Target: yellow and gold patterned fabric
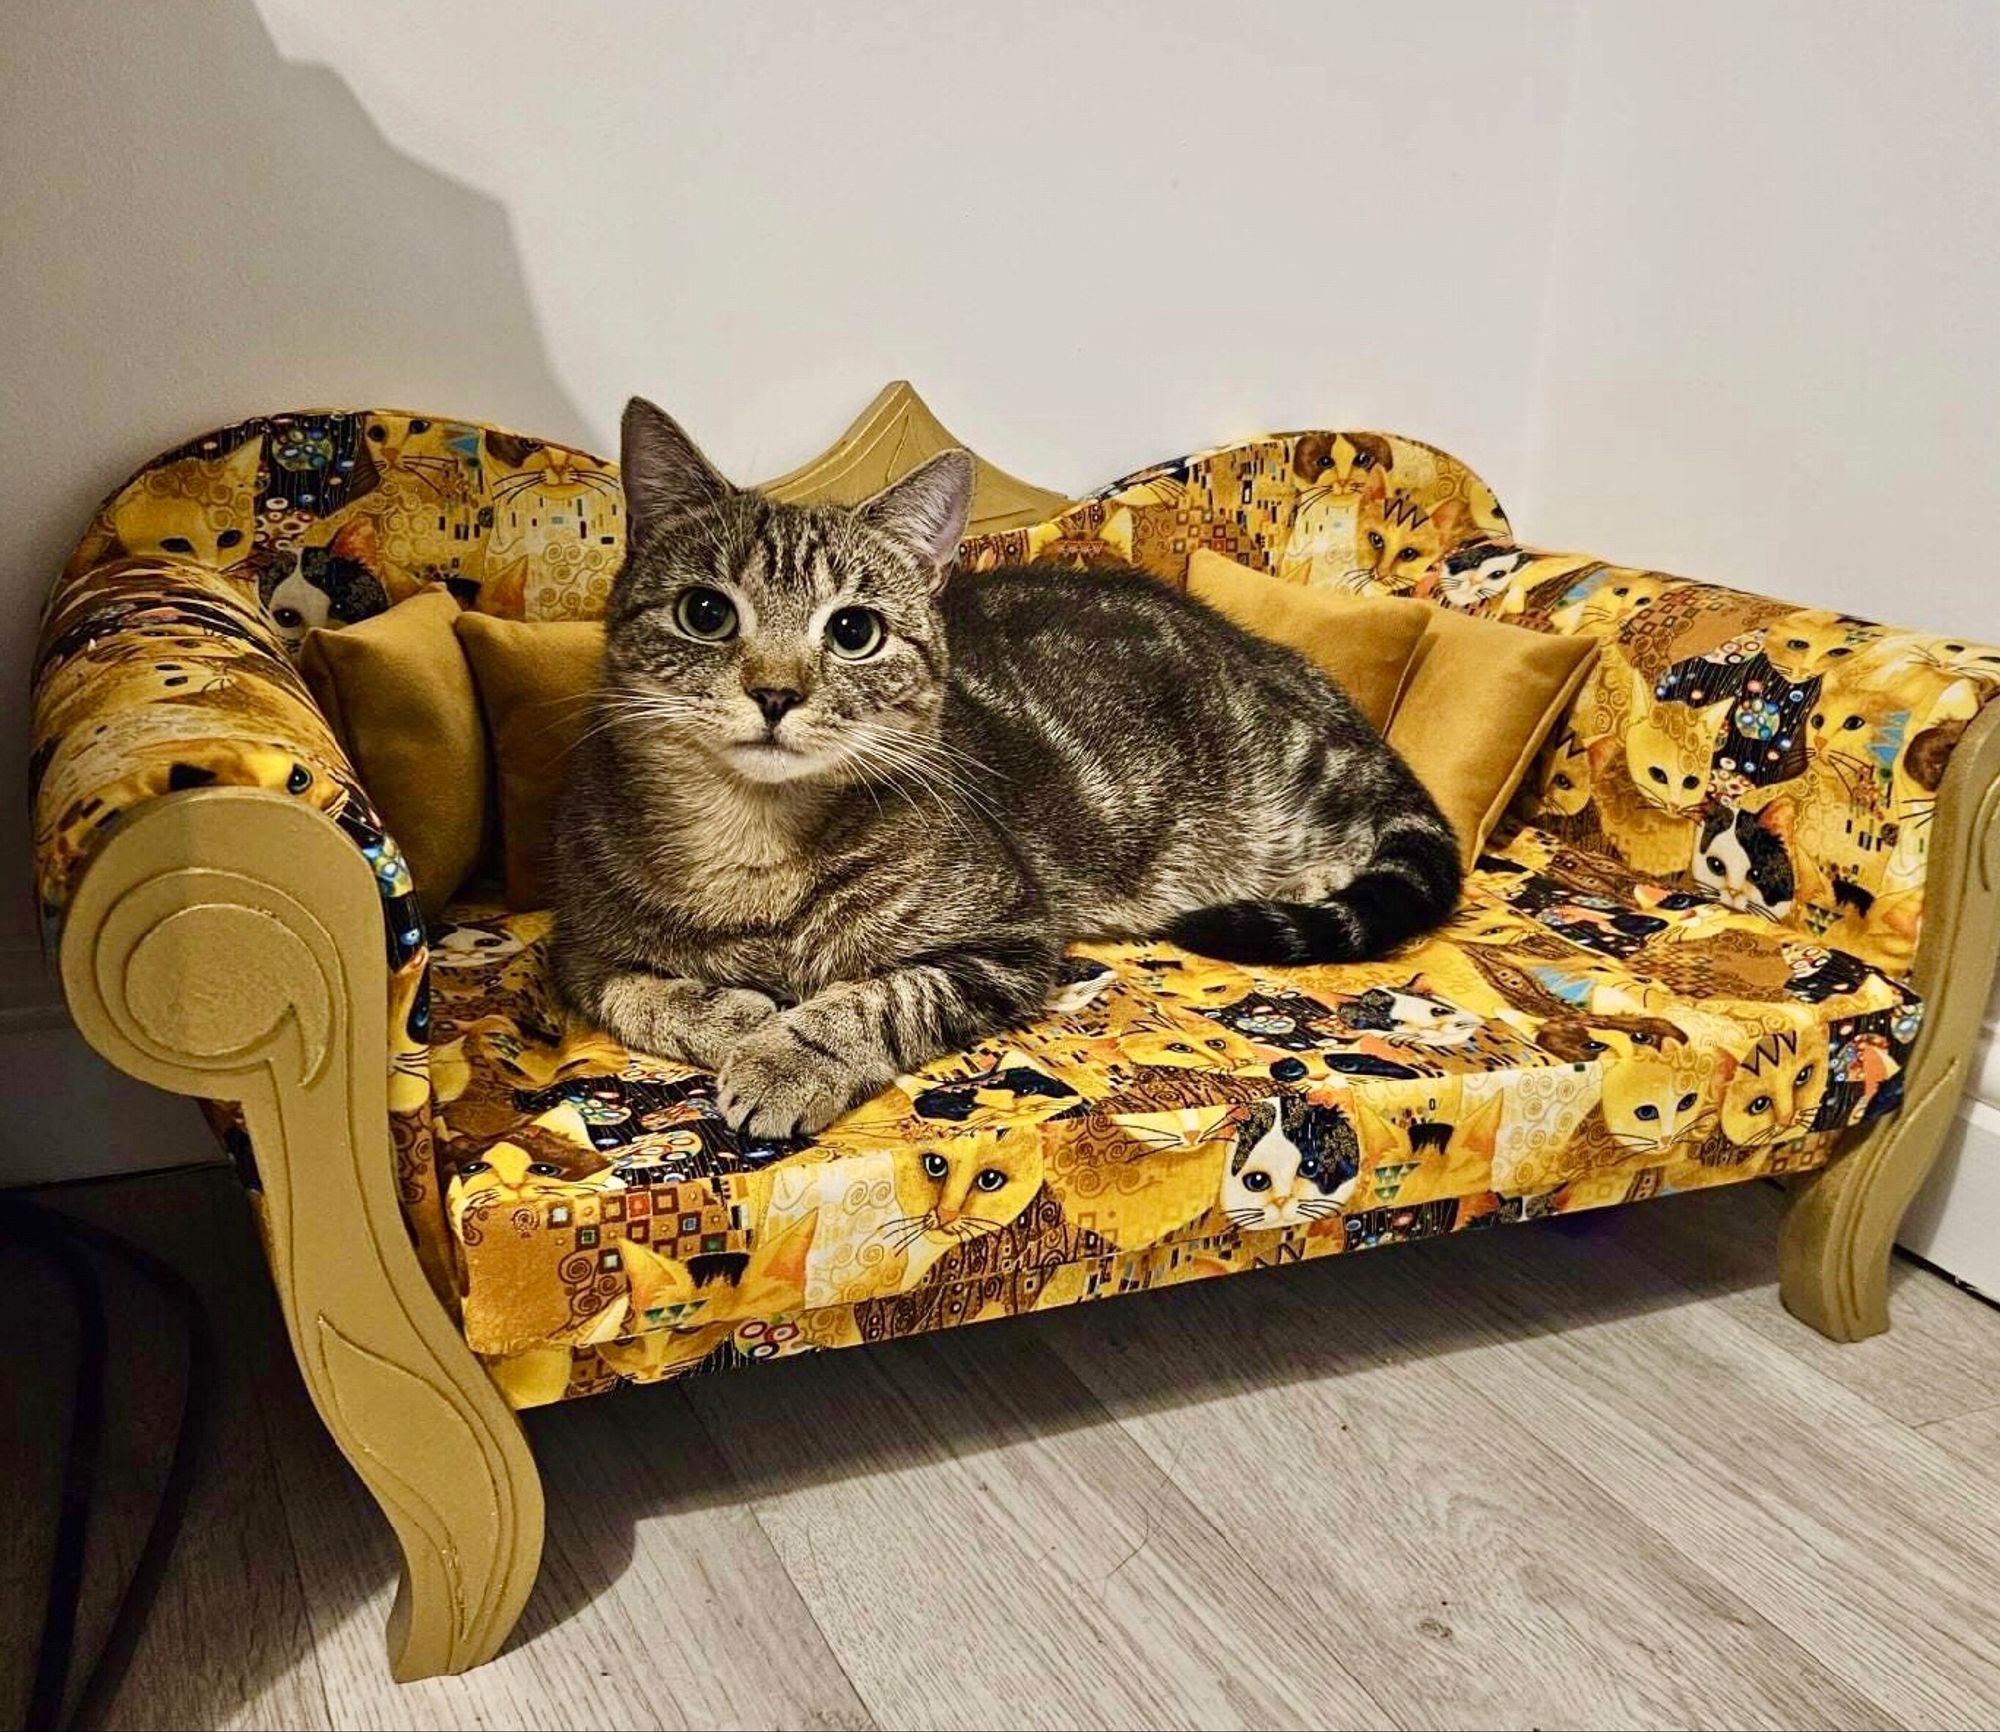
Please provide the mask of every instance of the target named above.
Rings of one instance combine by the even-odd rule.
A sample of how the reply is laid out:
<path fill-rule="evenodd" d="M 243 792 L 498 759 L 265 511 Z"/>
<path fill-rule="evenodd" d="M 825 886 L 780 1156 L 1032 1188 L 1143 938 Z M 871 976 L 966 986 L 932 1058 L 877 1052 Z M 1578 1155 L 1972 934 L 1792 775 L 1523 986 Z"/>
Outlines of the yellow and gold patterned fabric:
<path fill-rule="evenodd" d="M 1233 969 L 1154 945 L 1086 948 L 1067 998 L 1037 1027 L 938 1062 L 797 1148 L 740 1147 L 707 1107 L 707 1082 L 564 1023 L 542 973 L 547 917 L 461 903 L 427 941 L 406 866 L 289 659 L 310 628 L 349 625 L 436 581 L 472 610 L 514 620 L 594 618 L 623 553 L 616 468 L 566 446 L 410 412 L 318 411 L 245 421 L 162 455 L 100 508 L 47 604 L 36 665 L 31 773 L 39 895 L 56 922 L 94 845 L 142 802 L 210 784 L 265 787 L 312 804 L 353 839 L 381 886 L 390 970 L 390 1109 L 402 1199 L 424 1263 L 515 1400 L 527 1404 L 637 1378 L 892 1335 L 1206 1275 L 1811 1165 L 1846 1125 L 1894 1109 L 1920 1010 L 1904 984 L 1922 910 L 1930 811 L 1956 739 L 2000 687 L 2000 653 L 1585 558 L 1519 548 L 1492 492 L 1455 458 L 1413 441 L 1367 432 L 1277 434 L 1139 471 L 1040 525 L 968 542 L 962 561 L 1127 559 L 1177 585 L 1202 546 L 1301 584 L 1400 594 L 1603 642 L 1602 656 L 1523 790 L 1523 826 L 1497 836 L 1451 929 L 1378 965 L 1283 972 Z"/>
<path fill-rule="evenodd" d="M 1307 432 L 1260 439 L 1162 464 L 1115 483 L 1044 525 L 983 538 L 964 549 L 965 563 L 1125 558 L 1182 587 L 1192 551 L 1207 546 L 1293 583 L 1358 593 L 1404 595 L 1553 633 L 1595 636 L 1602 654 L 1544 754 L 1528 815 L 1568 841 L 1648 879 L 1700 889 L 1813 934 L 1901 975 L 1909 970 L 1921 921 L 1932 809 L 1951 752 L 1971 719 L 2000 692 L 2000 647 L 1891 628 L 1666 574 L 1518 546 L 1497 501 L 1476 475 L 1445 453 L 1389 434 Z"/>
<path fill-rule="evenodd" d="M 607 1386 L 1060 1306 L 1074 1301 L 1810 1167 L 1825 1159 L 1841 1129 L 1894 1108 L 1921 1012 L 1905 987 L 1806 936 L 1691 893 L 1641 886 L 1528 829 L 1482 864 L 1451 927 L 1381 963 L 1281 970 L 1219 964 L 1159 943 L 1081 946 L 1062 1005 L 1037 1024 L 924 1067 L 806 1144 L 760 1144 L 737 1137 L 714 1110 L 712 1076 L 626 1050 L 565 1018 L 548 989 L 548 916 L 462 905 L 435 942 L 432 1034 L 436 1113 L 468 1337 L 515 1401 L 530 1405 Z"/>

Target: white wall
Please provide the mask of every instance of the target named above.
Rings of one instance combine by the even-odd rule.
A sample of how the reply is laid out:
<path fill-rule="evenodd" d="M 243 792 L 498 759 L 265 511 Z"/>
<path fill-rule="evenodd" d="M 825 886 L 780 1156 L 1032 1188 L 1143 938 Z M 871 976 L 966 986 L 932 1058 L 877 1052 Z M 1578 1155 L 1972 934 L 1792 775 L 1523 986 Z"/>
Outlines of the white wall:
<path fill-rule="evenodd" d="M 1932 0 L 1914 5 L 1704 0 L 1582 8 L 1565 128 L 1562 182 L 1524 485 L 1501 496 L 1528 534 L 1911 624 L 2000 641 L 2000 594 L 1989 526 L 2000 520 L 2000 329 L 1993 310 L 2000 259 L 2000 8 L 1986 0 Z"/>
<path fill-rule="evenodd" d="M 1997 639 L 2000 615 L 1983 553 L 2000 498 L 2000 335 L 1986 312 L 2000 170 L 1986 113 L 2000 78 L 2000 7 L 1955 0 L 1884 14 L 1877 6 L 1344 0 L 761 4 L 618 0 L 559 10 L 528 0 L 150 0 L 146 6 L 40 6 L 9 35 L 0 265 L 0 752 L 20 761 L 27 657 L 39 593 L 97 496 L 152 451 L 228 416 L 309 402 L 406 402 L 610 447 L 619 402 L 635 388 L 667 402 L 738 475 L 775 472 L 819 449 L 888 377 L 911 376 L 951 426 L 1011 469 L 1065 489 L 1253 428 L 1341 422 L 1395 426 L 1455 449 L 1491 480 L 1525 536 Z M 31 951 L 21 810 L 0 808 L 0 1093 L 43 1079 L 36 1115 L 0 1114 L 0 1176 L 179 1158 L 204 1145 L 183 1108 L 112 1088 L 59 1031 Z"/>

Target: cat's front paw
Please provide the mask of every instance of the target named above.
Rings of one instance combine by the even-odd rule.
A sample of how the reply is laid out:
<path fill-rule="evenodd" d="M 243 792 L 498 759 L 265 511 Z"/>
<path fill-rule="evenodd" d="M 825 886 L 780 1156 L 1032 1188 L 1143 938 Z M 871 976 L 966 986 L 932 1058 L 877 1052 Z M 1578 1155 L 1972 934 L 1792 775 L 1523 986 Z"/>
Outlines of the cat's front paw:
<path fill-rule="evenodd" d="M 718 1069 L 729 1053 L 778 1014 L 779 1005 L 766 994 L 749 988 L 713 987 L 691 1008 L 677 1034 L 681 1058 L 703 1069 Z"/>
<path fill-rule="evenodd" d="M 604 988 L 597 1010 L 602 1025 L 625 1046 L 712 1071 L 735 1046 L 778 1014 L 779 1006 L 771 997 L 753 989 L 707 985 L 692 981 L 666 981 L 635 974 L 617 977 Z"/>
<path fill-rule="evenodd" d="M 850 1066 L 795 1031 L 783 1015 L 754 1031 L 723 1058 L 717 1073 L 717 1106 L 732 1129 L 755 1138 L 775 1140 L 814 1133 L 825 1127 L 865 1091 L 865 1082 Z"/>

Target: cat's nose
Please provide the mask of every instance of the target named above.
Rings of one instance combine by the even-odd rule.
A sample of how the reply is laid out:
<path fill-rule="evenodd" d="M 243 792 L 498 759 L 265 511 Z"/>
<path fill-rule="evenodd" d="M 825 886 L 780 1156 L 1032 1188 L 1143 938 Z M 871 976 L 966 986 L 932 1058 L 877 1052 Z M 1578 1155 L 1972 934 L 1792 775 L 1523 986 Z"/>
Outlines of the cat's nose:
<path fill-rule="evenodd" d="M 784 716 L 804 701 L 804 694 L 794 689 L 785 688 L 758 687 L 750 689 L 749 694 L 760 710 L 768 727 L 775 729 Z"/>

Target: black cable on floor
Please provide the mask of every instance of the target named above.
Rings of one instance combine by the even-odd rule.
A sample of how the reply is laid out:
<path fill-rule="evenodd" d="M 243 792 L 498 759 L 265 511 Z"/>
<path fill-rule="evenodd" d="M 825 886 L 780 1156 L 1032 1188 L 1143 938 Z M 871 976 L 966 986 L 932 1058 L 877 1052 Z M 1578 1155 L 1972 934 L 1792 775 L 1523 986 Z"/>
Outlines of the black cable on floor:
<path fill-rule="evenodd" d="M 163 1260 L 108 1231 L 18 1198 L 0 1204 L 0 1236 L 39 1252 L 58 1269 L 70 1290 L 79 1325 L 79 1362 L 42 1631 L 25 1723 L 30 1732 L 58 1732 L 95 1723 L 125 1674 L 182 1524 L 208 1424 L 217 1355 L 205 1306 L 190 1282 Z M 181 1316 L 187 1343 L 181 1416 L 154 1517 L 97 1655 L 92 1659 L 68 1716 L 62 1711 L 75 1658 L 76 1623 L 83 1584 L 91 1505 L 101 1462 L 109 1357 L 101 1276 L 87 1251 L 109 1257 L 148 1284 Z"/>

